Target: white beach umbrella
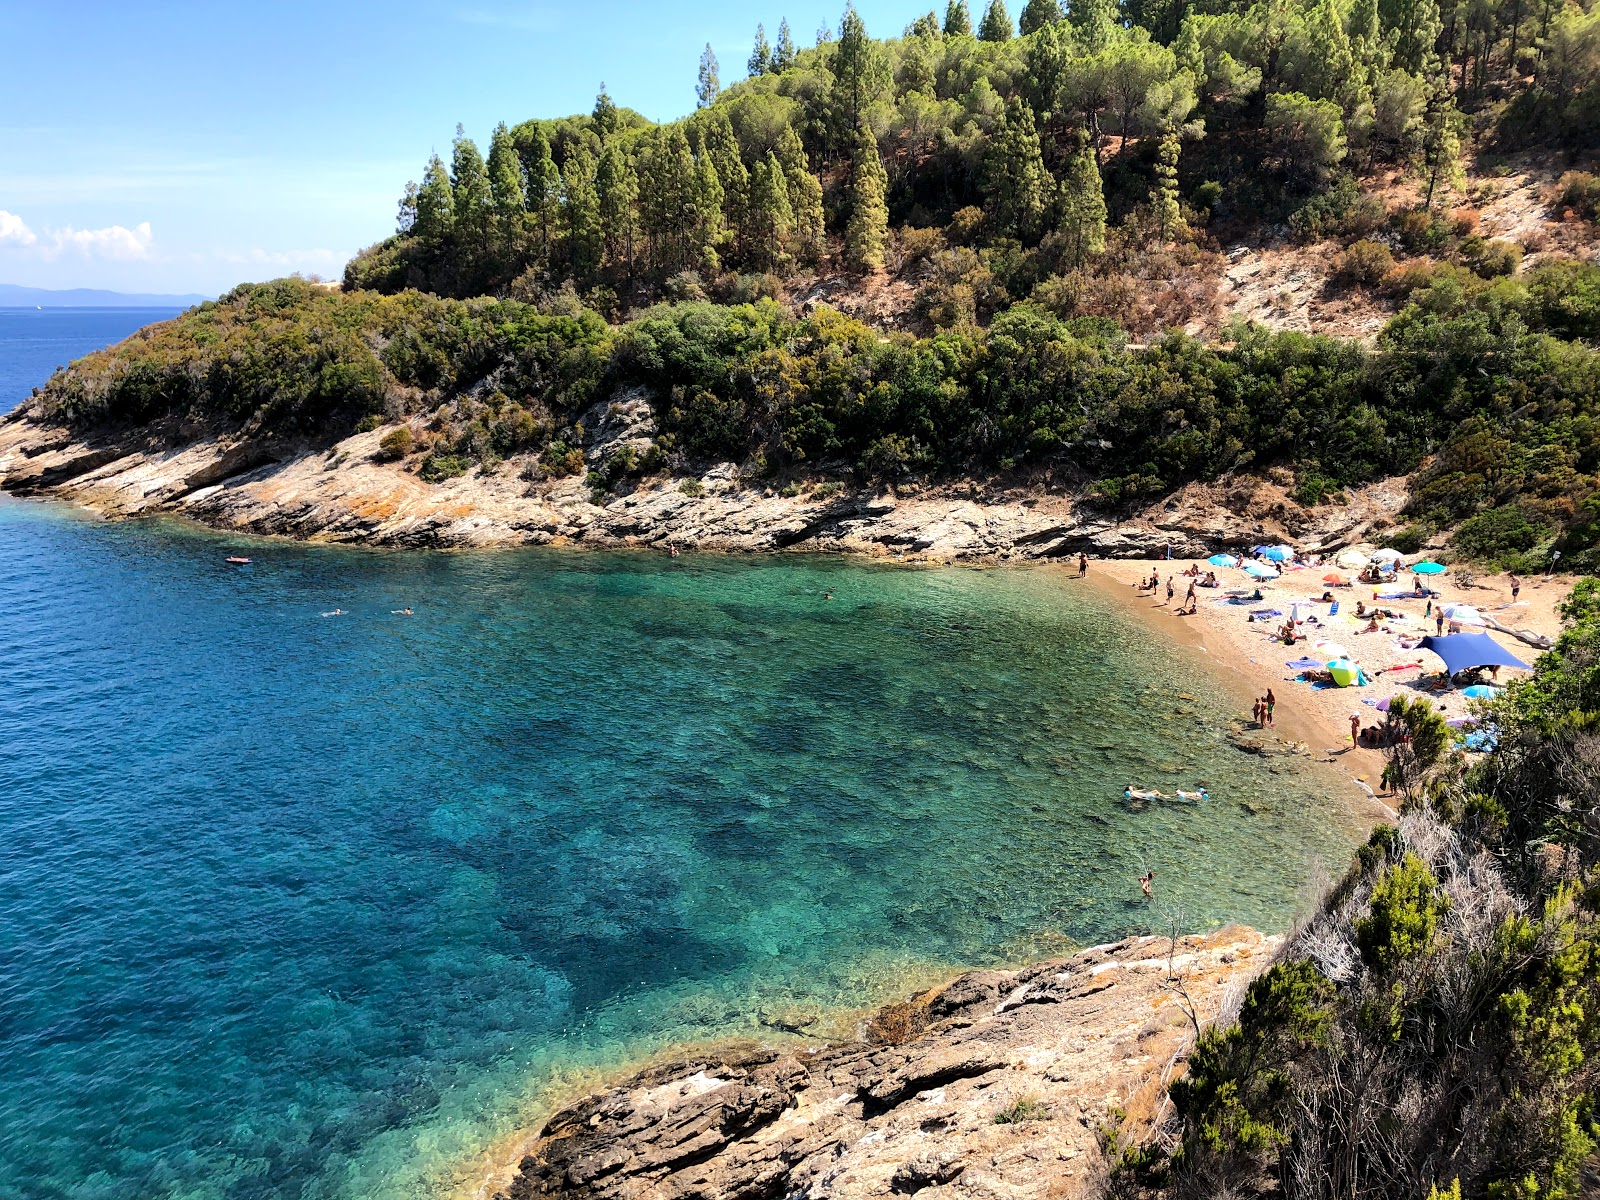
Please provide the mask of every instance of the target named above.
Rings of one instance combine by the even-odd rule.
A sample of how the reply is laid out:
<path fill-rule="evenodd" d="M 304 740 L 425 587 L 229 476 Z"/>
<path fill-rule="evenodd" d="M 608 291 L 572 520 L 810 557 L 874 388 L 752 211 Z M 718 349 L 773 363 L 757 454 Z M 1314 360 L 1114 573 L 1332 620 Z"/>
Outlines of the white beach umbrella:
<path fill-rule="evenodd" d="M 1347 549 L 1339 554 L 1335 561 L 1339 566 L 1352 569 L 1366 566 L 1369 560 L 1368 556 L 1359 550 Z"/>
<path fill-rule="evenodd" d="M 1396 550 L 1389 548 L 1376 550 L 1371 556 L 1371 561 L 1375 563 L 1384 562 L 1397 563 L 1403 559 L 1403 555 Z"/>
<path fill-rule="evenodd" d="M 1313 643 L 1313 647 L 1327 659 L 1343 659 L 1349 657 L 1349 652 L 1342 644 L 1329 640 L 1324 640 Z"/>
<path fill-rule="evenodd" d="M 1441 606 L 1441 612 L 1447 621 L 1462 624 L 1481 625 L 1485 624 L 1484 618 L 1474 606 L 1459 603 Z"/>

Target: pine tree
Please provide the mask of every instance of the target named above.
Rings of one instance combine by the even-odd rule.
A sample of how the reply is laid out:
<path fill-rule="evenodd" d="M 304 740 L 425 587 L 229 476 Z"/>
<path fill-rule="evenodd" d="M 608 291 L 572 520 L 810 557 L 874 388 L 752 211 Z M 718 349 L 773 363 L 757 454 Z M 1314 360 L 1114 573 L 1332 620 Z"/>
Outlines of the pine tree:
<path fill-rule="evenodd" d="M 767 40 L 763 24 L 758 23 L 752 52 L 747 62 L 747 72 L 752 78 L 771 72 L 773 68 L 773 56 L 771 47 Z"/>
<path fill-rule="evenodd" d="M 1178 134 L 1170 130 L 1163 135 L 1158 149 L 1154 182 L 1151 195 L 1151 205 L 1157 224 L 1159 238 L 1163 241 L 1171 240 L 1183 232 L 1185 227 L 1181 213 L 1178 188 L 1178 165 L 1180 150 Z"/>
<path fill-rule="evenodd" d="M 763 270 L 770 270 L 780 266 L 789 258 L 788 250 L 793 230 L 793 216 L 783 169 L 775 154 L 769 151 L 766 158 L 758 162 L 751 174 L 748 220 L 749 230 L 746 253 L 751 265 Z"/>
<path fill-rule="evenodd" d="M 398 206 L 396 226 L 397 232 L 403 236 L 411 233 L 417 223 L 419 188 L 415 180 L 407 182 L 402 198 Z"/>
<path fill-rule="evenodd" d="M 454 198 L 449 176 L 439 156 L 435 154 L 430 157 L 417 196 L 415 233 L 421 238 L 436 242 L 448 237 L 453 231 L 455 219 Z"/>
<path fill-rule="evenodd" d="M 1052 181 L 1042 161 L 1041 149 L 1031 109 L 1018 99 L 1009 102 L 1001 127 L 992 136 L 986 163 L 985 187 L 997 228 L 1025 242 L 1036 237 L 1053 189 Z"/>
<path fill-rule="evenodd" d="M 616 142 L 612 141 L 604 147 L 597 166 L 595 182 L 600 226 L 607 257 L 613 263 L 626 265 L 630 276 L 633 270 L 635 237 L 637 233 L 636 205 L 638 198 L 638 182 L 632 161 Z"/>
<path fill-rule="evenodd" d="M 1068 256 L 1073 265 L 1079 265 L 1104 249 L 1107 214 L 1102 179 L 1086 134 L 1079 132 L 1075 149 L 1060 187 L 1058 228 L 1066 244 Z"/>
<path fill-rule="evenodd" d="M 603 142 L 611 137 L 620 127 L 620 115 L 617 107 L 607 92 L 606 85 L 602 80 L 592 113 L 592 122 L 595 133 Z"/>
<path fill-rule="evenodd" d="M 990 0 L 979 29 L 979 39 L 988 42 L 1004 42 L 1012 39 L 1014 31 L 1011 20 L 1003 0 Z"/>
<path fill-rule="evenodd" d="M 696 89 L 697 105 L 702 108 L 710 106 L 720 91 L 717 59 L 711 45 L 707 42 L 700 59 Z"/>
<path fill-rule="evenodd" d="M 877 143 L 869 128 L 863 123 L 858 129 L 848 190 L 850 213 L 845 236 L 845 255 L 850 266 L 862 272 L 880 269 L 883 265 L 887 232 L 888 215 L 886 201 L 887 177 L 880 158 Z"/>
<path fill-rule="evenodd" d="M 1461 118 L 1449 96 L 1446 84 L 1442 80 L 1432 90 L 1425 118 L 1423 142 L 1423 161 L 1429 178 L 1424 207 L 1431 210 L 1440 184 L 1448 185 L 1459 180 L 1461 147 L 1460 132 Z"/>
<path fill-rule="evenodd" d="M 1428 78 L 1441 71 L 1436 46 L 1443 29 L 1438 0 L 1398 0 L 1390 23 L 1395 41 L 1393 55 L 1393 64 Z"/>
<path fill-rule="evenodd" d="M 725 195 L 715 166 L 708 155 L 702 153 L 694 163 L 692 178 L 692 262 L 713 271 L 718 265 L 716 249 L 726 225 L 723 203 Z"/>
<path fill-rule="evenodd" d="M 832 96 L 837 135 L 841 142 L 850 137 L 860 122 L 862 114 L 889 81 L 888 64 L 883 52 L 869 37 L 864 24 L 852 3 L 848 3 L 841 21 L 839 41 L 831 63 L 834 80 Z"/>
<path fill-rule="evenodd" d="M 1116 29 L 1120 28 L 1115 0 L 1079 0 L 1069 6 L 1068 19 L 1077 31 L 1084 46 L 1093 53 L 1097 53 L 1109 45 Z"/>
<path fill-rule="evenodd" d="M 666 272 L 681 269 L 689 263 L 698 220 L 695 199 L 695 164 L 682 124 L 676 124 L 663 134 L 659 133 L 651 160 L 651 178 L 643 193 L 648 199 L 651 219 L 649 228 L 658 265 Z"/>
<path fill-rule="evenodd" d="M 787 19 L 783 18 L 780 22 L 772 59 L 772 71 L 781 73 L 794 65 L 797 53 Z"/>
<path fill-rule="evenodd" d="M 1064 14 L 1057 0 L 1028 0 L 1020 16 L 1020 32 L 1024 36 L 1034 33 L 1063 19 Z"/>
<path fill-rule="evenodd" d="M 512 226 L 519 224 L 527 206 L 521 163 L 506 125 L 502 121 L 494 130 L 488 162 L 488 174 L 494 209 L 506 233 L 513 233 Z"/>
<path fill-rule="evenodd" d="M 795 253 L 804 262 L 814 262 L 821 257 L 825 247 L 823 196 L 821 183 L 811 169 L 800 137 L 792 126 L 786 126 L 779 142 L 776 153 L 784 175 L 793 222 Z"/>
<path fill-rule="evenodd" d="M 473 140 L 465 135 L 464 128 L 458 123 L 453 146 L 451 180 L 457 229 L 475 244 L 481 244 L 493 209 L 493 199 L 485 163 Z"/>
<path fill-rule="evenodd" d="M 906 29 L 906 36 L 922 39 L 936 39 L 941 36 L 941 27 L 936 13 L 932 10 L 917 19 Z"/>
<path fill-rule="evenodd" d="M 1356 60 L 1365 68 L 1370 86 L 1378 72 L 1387 68 L 1389 55 L 1380 22 L 1378 0 L 1355 0 L 1349 18 L 1348 31 Z"/>
<path fill-rule="evenodd" d="M 719 106 L 698 119 L 701 152 L 711 161 L 721 187 L 721 209 L 726 215 L 728 223 L 742 229 L 750 185 L 750 175 L 743 162 L 738 141 L 726 111 Z"/>
<path fill-rule="evenodd" d="M 973 27 L 967 0 L 949 0 L 944 21 L 944 35 L 948 37 L 953 36 L 972 35 Z"/>
<path fill-rule="evenodd" d="M 536 125 L 533 131 L 532 143 L 527 152 L 524 162 L 526 174 L 526 204 L 538 228 L 544 258 L 548 263 L 559 217 L 562 180 L 552 156 L 550 145 L 542 129 Z"/>
<path fill-rule="evenodd" d="M 570 149 L 562 169 L 563 193 L 563 218 L 568 241 L 568 251 L 573 277 L 580 279 L 588 278 L 600 265 L 603 248 L 603 233 L 600 222 L 599 203 L 595 184 L 596 162 L 587 142 L 579 140 Z"/>

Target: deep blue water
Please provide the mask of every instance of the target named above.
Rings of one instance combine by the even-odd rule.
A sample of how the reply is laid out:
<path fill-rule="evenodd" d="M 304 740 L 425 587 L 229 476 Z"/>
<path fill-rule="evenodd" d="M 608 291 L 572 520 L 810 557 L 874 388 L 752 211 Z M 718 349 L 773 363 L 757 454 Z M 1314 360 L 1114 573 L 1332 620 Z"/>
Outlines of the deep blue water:
<path fill-rule="evenodd" d="M 434 1194 L 527 1115 L 542 1083 L 681 1039 L 763 1031 L 762 1017 L 877 1001 L 950 964 L 994 961 L 1149 928 L 1173 905 L 1187 924 L 1284 922 L 1311 859 L 1342 860 L 1355 832 L 1310 777 L 1273 774 L 1220 737 L 1238 703 L 1208 684 L 1192 652 L 1157 643 L 1056 570 L 901 570 L 826 559 L 729 560 L 550 551 L 408 555 L 256 542 L 244 569 L 221 562 L 239 544 L 170 523 L 101 524 L 60 506 L 0 500 L 0 1131 L 0 1195 L 8 1197 L 401 1197 Z M 1124 782 L 1213 786 L 1211 804 L 1129 811 L 1119 799 Z M 1133 878 L 1155 866 L 1161 908 L 1142 902 Z"/>
<path fill-rule="evenodd" d="M 0 416 L 9 411 L 47 380 L 51 373 L 74 359 L 126 337 L 144 325 L 176 315 L 182 309 L 164 308 L 0 308 Z"/>

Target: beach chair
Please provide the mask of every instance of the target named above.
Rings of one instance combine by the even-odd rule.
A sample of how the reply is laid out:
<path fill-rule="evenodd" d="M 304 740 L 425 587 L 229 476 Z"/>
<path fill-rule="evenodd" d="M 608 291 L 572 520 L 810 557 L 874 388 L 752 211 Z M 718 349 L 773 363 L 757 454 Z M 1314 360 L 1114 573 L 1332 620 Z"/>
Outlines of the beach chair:
<path fill-rule="evenodd" d="M 1330 617 L 1338 615 L 1340 604 L 1336 599 L 1330 607 L 1329 613 Z"/>

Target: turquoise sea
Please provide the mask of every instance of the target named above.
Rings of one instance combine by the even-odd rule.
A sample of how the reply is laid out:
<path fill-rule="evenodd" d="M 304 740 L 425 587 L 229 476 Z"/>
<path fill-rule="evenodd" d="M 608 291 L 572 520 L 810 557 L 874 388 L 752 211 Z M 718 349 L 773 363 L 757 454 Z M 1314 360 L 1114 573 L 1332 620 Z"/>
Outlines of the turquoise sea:
<path fill-rule="evenodd" d="M 686 1040 L 760 1034 L 894 996 L 957 965 L 1013 960 L 1165 925 L 1285 924 L 1313 862 L 1342 863 L 1359 830 L 1322 778 L 1238 753 L 1222 737 L 1240 703 L 1207 677 L 1202 655 L 1153 636 L 1063 569 L 906 569 L 841 560 L 565 552 L 393 553 L 229 540 L 170 521 L 105 524 L 60 505 L 0 500 L 0 1197 L 22 1200 L 435 1197 L 472 1174 L 484 1151 L 534 1116 L 544 1089 Z M 1129 810 L 1125 783 L 1212 788 L 1210 803 Z M 1157 903 L 1142 900 L 1134 877 L 1155 868 Z"/>

